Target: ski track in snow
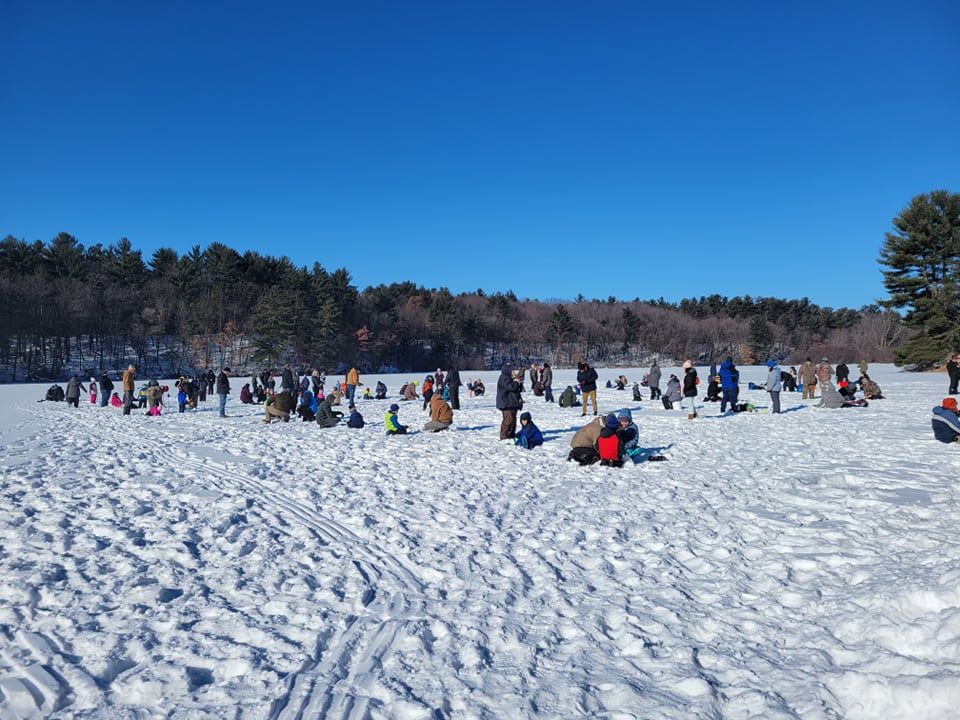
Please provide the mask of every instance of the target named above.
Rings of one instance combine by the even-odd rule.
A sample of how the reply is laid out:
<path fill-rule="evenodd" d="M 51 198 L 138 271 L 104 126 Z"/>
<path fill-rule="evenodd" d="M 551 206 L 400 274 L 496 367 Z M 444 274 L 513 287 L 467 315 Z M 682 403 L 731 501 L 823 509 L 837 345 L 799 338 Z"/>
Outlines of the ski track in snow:
<path fill-rule="evenodd" d="M 955 483 L 960 451 L 933 441 L 928 418 L 946 383 L 942 375 L 907 375 L 881 365 L 875 375 L 889 398 L 862 410 L 823 411 L 784 393 L 784 415 L 754 414 L 720 418 L 710 404 L 696 422 L 612 390 L 600 389 L 601 410 L 632 407 L 645 446 L 661 448 L 671 461 L 616 470 L 565 463 L 570 433 L 583 423 L 579 413 L 524 396 L 548 443 L 530 453 L 496 442 L 495 374 L 480 372 L 492 394 L 464 401 L 453 432 L 384 438 L 381 417 L 388 402 L 360 401 L 368 426 L 359 431 L 300 423 L 260 425 L 258 409 L 231 401 L 225 421 L 210 401 L 198 412 L 153 418 L 106 409 L 35 402 L 41 386 L 0 387 L 0 589 L 0 717 L 117 718 L 499 718 L 504 717 L 723 718 L 951 717 L 960 702 L 960 513 Z M 400 419 L 416 428 L 428 419 L 418 403 L 403 403 Z M 743 368 L 742 381 L 763 379 L 761 368 Z M 743 391 L 740 395 L 764 407 L 766 393 Z M 562 390 L 574 373 L 559 370 L 555 384 Z M 392 392 L 410 376 L 385 379 Z"/>

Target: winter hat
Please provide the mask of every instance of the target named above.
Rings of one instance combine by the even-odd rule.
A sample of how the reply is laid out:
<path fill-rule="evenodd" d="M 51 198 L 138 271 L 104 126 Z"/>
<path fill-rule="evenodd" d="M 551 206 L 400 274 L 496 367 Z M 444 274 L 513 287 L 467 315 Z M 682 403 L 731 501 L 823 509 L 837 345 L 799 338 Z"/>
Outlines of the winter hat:
<path fill-rule="evenodd" d="M 605 424 L 606 428 L 615 429 L 619 427 L 619 422 L 616 416 L 611 413 L 606 417 Z"/>
<path fill-rule="evenodd" d="M 399 410 L 399 406 L 395 403 L 390 405 L 389 410 L 393 412 L 398 412 Z"/>
<path fill-rule="evenodd" d="M 958 404 L 955 398 L 951 397 L 943 399 L 942 406 L 944 408 L 956 412 L 958 411 Z"/>
<path fill-rule="evenodd" d="M 692 363 L 690 360 L 686 360 L 685 362 L 684 360 L 683 366 L 682 366 L 684 370 L 692 368 Z"/>
<path fill-rule="evenodd" d="M 773 360 L 769 360 L 765 362 L 767 367 L 772 369 L 776 366 L 776 362 Z"/>
<path fill-rule="evenodd" d="M 532 420 L 532 417 L 530 413 L 531 412 L 523 412 L 520 416 L 520 420 L 521 422 L 525 420 L 529 422 L 533 421 Z"/>
<path fill-rule="evenodd" d="M 626 409 L 627 410 L 621 410 L 618 414 L 618 419 L 626 418 L 632 421 L 632 415 L 630 410 Z"/>

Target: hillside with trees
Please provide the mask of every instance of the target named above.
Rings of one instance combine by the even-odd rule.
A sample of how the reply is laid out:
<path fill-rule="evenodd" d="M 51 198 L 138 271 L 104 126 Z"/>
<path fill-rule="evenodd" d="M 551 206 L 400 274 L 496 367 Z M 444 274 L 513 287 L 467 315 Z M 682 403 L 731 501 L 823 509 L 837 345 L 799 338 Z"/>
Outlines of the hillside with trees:
<path fill-rule="evenodd" d="M 9 236 L 0 243 L 0 376 L 3 381 L 60 379 L 67 373 L 120 368 L 131 360 L 153 375 L 174 375 L 200 368 L 229 365 L 242 372 L 288 359 L 302 366 L 334 369 L 353 362 L 365 370 L 419 370 L 455 364 L 466 370 L 497 367 L 504 361 L 548 360 L 560 368 L 584 358 L 601 365 L 642 365 L 655 356 L 667 359 L 690 357 L 705 363 L 729 354 L 745 364 L 775 357 L 792 362 L 810 354 L 888 362 L 909 332 L 896 312 L 876 306 L 855 309 L 821 307 L 807 300 L 709 296 L 679 301 L 578 297 L 566 302 L 520 299 L 512 292 L 487 295 L 482 289 L 459 294 L 402 281 L 358 290 L 346 268 L 329 271 L 318 262 L 309 267 L 297 266 L 287 258 L 237 251 L 218 243 L 181 254 L 167 247 L 156 250 L 148 260 L 125 238 L 112 245 L 83 246 L 75 237 L 62 232 L 48 242 L 29 242 Z"/>

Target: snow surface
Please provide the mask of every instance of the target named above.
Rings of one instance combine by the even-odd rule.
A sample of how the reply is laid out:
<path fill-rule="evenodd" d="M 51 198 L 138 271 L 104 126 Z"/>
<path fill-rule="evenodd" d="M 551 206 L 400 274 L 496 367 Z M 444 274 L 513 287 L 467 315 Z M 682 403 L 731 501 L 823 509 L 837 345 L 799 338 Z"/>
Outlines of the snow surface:
<path fill-rule="evenodd" d="M 0 717 L 460 718 L 587 717 L 620 718 L 944 718 L 960 714 L 960 511 L 956 486 L 960 449 L 933 440 L 929 414 L 947 386 L 944 375 L 909 375 L 883 365 L 872 372 L 888 397 L 866 409 L 820 410 L 787 393 L 780 417 L 761 412 L 721 418 L 711 404 L 697 421 L 615 390 L 600 389 L 601 410 L 632 407 L 645 446 L 660 449 L 670 461 L 613 469 L 565 463 L 571 432 L 582 424 L 579 409 L 561 409 L 527 393 L 527 403 L 548 442 L 530 452 L 498 442 L 499 415 L 494 406 L 495 373 L 462 373 L 486 381 L 489 395 L 464 401 L 451 432 L 386 438 L 381 423 L 388 400 L 358 403 L 370 425 L 359 431 L 300 423 L 261 425 L 258 408 L 238 404 L 239 377 L 223 421 L 210 401 L 193 413 L 156 418 L 105 408 L 36 402 L 46 385 L 0 386 Z M 766 394 L 744 388 L 765 376 L 763 368 L 743 368 L 741 396 L 766 407 Z M 401 403 L 400 420 L 419 427 L 428 418 L 417 403 Z M 384 376 L 394 398 L 401 381 L 421 376 Z M 575 373 L 556 372 L 557 394 Z M 623 371 L 600 371 L 602 381 Z"/>

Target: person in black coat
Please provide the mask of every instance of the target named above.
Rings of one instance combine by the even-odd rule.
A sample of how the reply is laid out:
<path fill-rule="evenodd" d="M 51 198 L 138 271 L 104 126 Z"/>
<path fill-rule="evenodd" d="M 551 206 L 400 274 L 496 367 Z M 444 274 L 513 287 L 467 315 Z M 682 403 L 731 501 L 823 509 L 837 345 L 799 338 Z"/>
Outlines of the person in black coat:
<path fill-rule="evenodd" d="M 683 398 L 681 402 L 682 407 L 689 404 L 688 413 L 688 419 L 693 419 L 697 417 L 695 399 L 698 393 L 697 386 L 699 382 L 697 372 L 689 360 L 683 364 L 684 374 L 682 385 Z"/>
<path fill-rule="evenodd" d="M 101 391 L 100 402 L 100 407 L 106 407 L 109 402 L 112 392 L 114 388 L 114 384 L 110 378 L 106 370 L 105 370 L 100 373 L 99 382 Z"/>
<path fill-rule="evenodd" d="M 836 367 L 835 372 L 836 380 L 837 384 L 845 380 L 849 381 L 849 369 L 845 362 L 840 362 Z"/>
<path fill-rule="evenodd" d="M 224 368 L 216 378 L 215 382 L 216 386 L 216 393 L 219 397 L 219 417 L 226 417 L 225 413 L 225 409 L 227 397 L 230 391 L 230 384 L 229 379 L 231 371 L 230 368 Z"/>
<path fill-rule="evenodd" d="M 459 395 L 459 389 L 461 385 L 461 380 L 458 369 L 454 368 L 450 368 L 447 372 L 446 377 L 446 385 L 449 389 L 449 395 L 451 408 L 455 410 L 460 410 Z"/>
<path fill-rule="evenodd" d="M 289 363 L 285 363 L 282 373 L 281 380 L 281 390 L 287 390 L 293 395 L 295 395 L 294 390 L 294 377 Z"/>
<path fill-rule="evenodd" d="M 582 405 L 583 411 L 580 416 L 586 416 L 588 400 L 592 399 L 593 405 L 593 415 L 598 414 L 596 393 L 598 376 L 595 370 L 586 363 L 582 361 L 578 366 L 577 382 L 580 386 L 582 397 Z"/>
<path fill-rule="evenodd" d="M 554 397 L 552 391 L 552 385 L 553 375 L 551 366 L 546 362 L 544 362 L 540 373 L 540 380 L 543 385 L 545 398 L 545 402 L 554 402 Z"/>
<path fill-rule="evenodd" d="M 214 394 L 215 381 L 216 382 L 220 376 L 215 375 L 212 369 L 209 369 L 206 375 L 207 387 L 208 394 Z"/>
<path fill-rule="evenodd" d="M 512 364 L 507 363 L 503 367 L 497 384 L 496 407 L 502 412 L 502 419 L 500 431 L 500 440 L 515 439 L 518 410 L 522 409 L 521 385 L 515 378 Z"/>
<path fill-rule="evenodd" d="M 946 366 L 949 378 L 949 386 L 948 395 L 954 395 L 958 394 L 958 383 L 960 383 L 960 364 L 958 364 L 958 357 L 956 353 L 950 356 Z"/>

